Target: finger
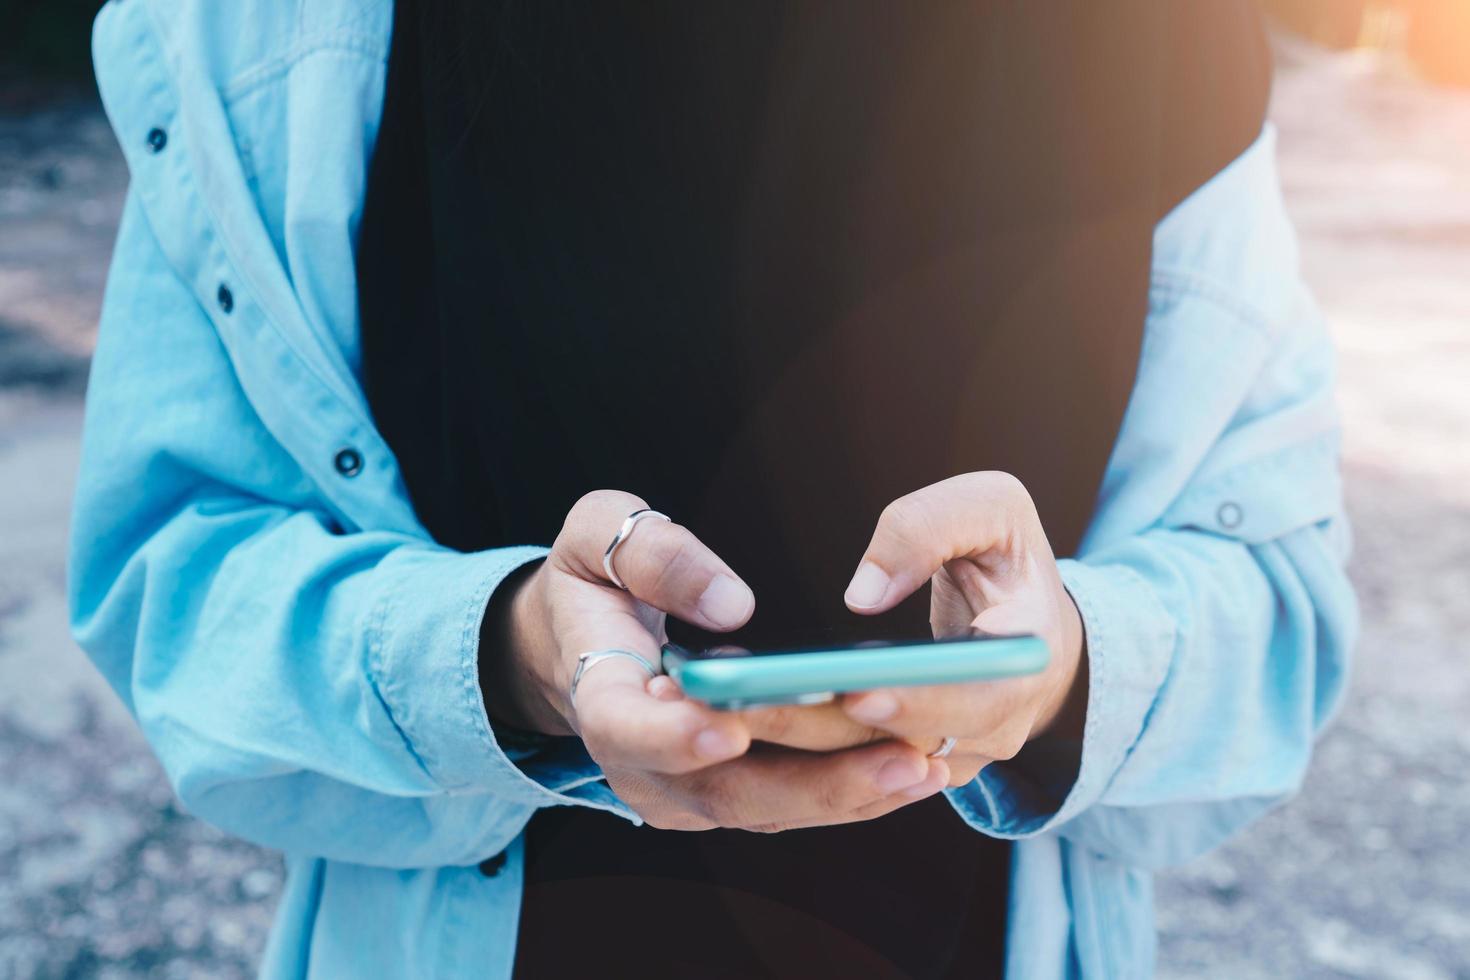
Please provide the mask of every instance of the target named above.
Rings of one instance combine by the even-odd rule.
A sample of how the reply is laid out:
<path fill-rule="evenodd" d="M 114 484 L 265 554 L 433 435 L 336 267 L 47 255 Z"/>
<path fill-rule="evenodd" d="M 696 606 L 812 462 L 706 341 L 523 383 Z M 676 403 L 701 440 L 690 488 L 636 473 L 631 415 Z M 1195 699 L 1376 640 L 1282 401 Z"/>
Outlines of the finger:
<path fill-rule="evenodd" d="M 889 504 L 881 514 L 868 547 L 845 593 L 846 604 L 855 612 L 869 614 L 887 611 L 926 582 L 947 562 L 962 557 L 979 557 L 998 549 L 1012 550 L 1028 543 L 1033 536 L 1024 532 L 1039 528 L 1030 496 L 1017 478 L 997 471 L 957 476 L 911 493 Z"/>
<path fill-rule="evenodd" d="M 661 701 L 676 701 L 683 700 L 684 696 L 682 691 L 674 680 L 666 675 L 659 675 L 649 679 L 646 685 L 647 692 L 653 697 Z"/>
<path fill-rule="evenodd" d="M 945 761 L 949 764 L 950 774 L 947 785 L 951 787 L 963 786 L 973 781 L 985 767 L 996 761 L 988 756 L 961 751 L 957 748 Z"/>
<path fill-rule="evenodd" d="M 856 722 L 847 715 L 836 702 L 820 705 L 767 707 L 750 709 L 739 712 L 754 740 L 801 750 L 823 752 L 863 745 L 890 738 L 890 734 Z"/>
<path fill-rule="evenodd" d="M 736 758 L 748 749 L 751 737 L 740 719 L 730 714 L 717 712 L 687 698 L 663 699 L 649 692 L 647 673 L 634 662 L 623 657 L 601 661 L 583 674 L 576 698 L 576 725 L 590 754 L 601 766 L 670 774 L 685 773 Z"/>
<path fill-rule="evenodd" d="M 949 768 L 944 760 L 932 760 L 923 783 L 906 792 L 891 795 L 835 818 L 826 817 L 800 820 L 784 824 L 769 824 L 745 828 L 755 832 L 769 833 L 867 821 L 881 817 L 940 792 L 948 785 L 954 785 L 954 779 Z"/>
<path fill-rule="evenodd" d="M 1032 604 L 1024 601 L 1003 601 L 982 610 L 970 621 L 969 628 L 972 633 L 984 636 L 1012 636 L 1040 632 L 1038 623 L 1044 620 Z"/>
<path fill-rule="evenodd" d="M 714 631 L 729 631 L 746 623 L 754 609 L 754 596 L 748 586 L 687 528 L 657 519 L 640 520 L 615 550 L 613 568 L 634 597 L 676 617 Z M 552 551 L 566 556 L 583 576 L 593 581 L 608 582 L 602 557 L 628 515 L 647 506 L 637 496 L 619 491 L 604 490 L 586 494 L 572 509 Z"/>
<path fill-rule="evenodd" d="M 629 657 L 604 658 L 582 671 L 574 705 L 568 696 L 565 716 L 599 764 L 664 773 L 680 773 L 725 760 L 743 753 L 749 744 L 749 735 L 740 719 L 716 712 L 692 700 L 650 693 L 649 684 L 663 676 L 649 677 L 647 669 Z M 657 644 L 624 596 L 591 583 L 568 579 L 566 603 L 583 613 L 555 626 L 567 651 L 623 650 L 637 654 L 656 668 L 659 656 Z M 564 689 L 569 691 L 576 660 L 567 662 Z"/>
<path fill-rule="evenodd" d="M 733 762 L 691 775 L 685 787 L 690 805 L 723 827 L 745 827 L 835 819 L 894 795 L 922 793 L 931 763 L 911 745 L 889 742 L 827 754 L 818 754 L 779 749 L 747 754 Z"/>
<path fill-rule="evenodd" d="M 857 723 L 869 725 L 924 744 L 921 739 L 952 735 L 958 738 L 986 738 L 1007 728 L 1012 717 L 1022 713 L 1027 705 L 1026 690 L 1031 678 L 1014 678 L 1002 680 L 882 689 L 842 695 L 841 702 L 844 712 Z"/>

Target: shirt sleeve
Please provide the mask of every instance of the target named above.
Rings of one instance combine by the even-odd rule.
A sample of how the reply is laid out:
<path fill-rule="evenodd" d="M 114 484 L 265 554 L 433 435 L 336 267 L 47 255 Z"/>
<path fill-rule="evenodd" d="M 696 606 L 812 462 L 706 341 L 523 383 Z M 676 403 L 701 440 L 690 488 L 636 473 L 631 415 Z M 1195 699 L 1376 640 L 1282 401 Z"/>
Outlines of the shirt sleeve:
<path fill-rule="evenodd" d="M 371 865 L 409 867 L 474 864 L 508 845 L 539 806 L 572 803 L 617 808 L 606 786 L 588 779 L 586 759 L 560 763 L 555 752 L 516 764 L 502 751 L 482 705 L 477 670 L 480 619 L 492 590 L 517 567 L 545 553 L 536 547 L 460 553 L 404 533 L 345 530 L 319 505 L 309 480 L 258 419 L 207 316 L 160 252 L 138 201 L 130 196 L 120 229 L 89 386 L 82 464 L 73 520 L 69 587 L 74 634 L 139 721 L 187 809 L 233 833 L 278 849 Z"/>
<path fill-rule="evenodd" d="M 1286 300 L 1264 313 L 1226 283 L 1192 271 L 1156 267 L 1139 378 L 1105 481 L 1099 519 L 1077 558 L 1060 562 L 1062 577 L 1080 612 L 1086 633 L 1089 697 L 1083 736 L 1060 767 L 1034 764 L 1057 747 L 1030 746 L 1013 762 L 990 765 L 971 784 L 948 792 L 953 805 L 977 830 L 1014 839 L 1050 832 L 1135 867 L 1157 867 L 1188 859 L 1218 844 L 1296 790 L 1303 777 L 1315 738 L 1340 700 L 1357 625 L 1357 608 L 1344 568 L 1348 539 L 1341 494 L 1331 346 L 1316 308 L 1296 278 L 1294 252 L 1275 243 L 1278 228 L 1267 241 L 1234 241 L 1239 252 L 1264 265 Z M 1230 201 L 1206 196 L 1204 217 Z M 1270 204 L 1274 181 L 1261 194 Z"/>

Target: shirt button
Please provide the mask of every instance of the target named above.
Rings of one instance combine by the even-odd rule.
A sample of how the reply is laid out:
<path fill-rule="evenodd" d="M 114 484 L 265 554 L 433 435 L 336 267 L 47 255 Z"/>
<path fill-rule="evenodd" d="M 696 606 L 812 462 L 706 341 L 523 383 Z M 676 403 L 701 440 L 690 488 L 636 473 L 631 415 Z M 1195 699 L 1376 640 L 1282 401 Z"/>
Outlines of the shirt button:
<path fill-rule="evenodd" d="M 231 313 L 233 309 L 233 295 L 228 286 L 223 283 L 219 285 L 217 292 L 217 302 L 221 310 L 227 314 Z"/>
<path fill-rule="evenodd" d="M 150 152 L 157 154 L 163 150 L 167 144 L 167 133 L 163 128 L 154 127 L 147 133 L 146 142 Z"/>
<path fill-rule="evenodd" d="M 481 862 L 478 867 L 481 874 L 487 877 L 496 877 L 504 867 L 507 859 L 504 851 Z"/>
<path fill-rule="evenodd" d="M 354 477 L 361 471 L 363 464 L 363 458 L 359 451 L 348 446 L 338 451 L 334 459 L 334 465 L 338 473 L 345 477 Z"/>
<path fill-rule="evenodd" d="M 1230 530 L 1239 527 L 1243 520 L 1243 512 L 1241 507 L 1233 502 L 1224 502 L 1217 511 L 1217 520 L 1221 527 Z"/>

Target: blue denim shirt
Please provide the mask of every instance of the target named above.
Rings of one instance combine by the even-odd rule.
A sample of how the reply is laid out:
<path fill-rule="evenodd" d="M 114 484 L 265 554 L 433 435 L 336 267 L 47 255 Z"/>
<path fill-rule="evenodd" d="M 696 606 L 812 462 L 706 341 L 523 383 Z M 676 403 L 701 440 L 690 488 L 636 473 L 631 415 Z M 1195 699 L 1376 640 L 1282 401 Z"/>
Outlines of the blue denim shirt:
<path fill-rule="evenodd" d="M 521 755 L 502 748 L 482 706 L 476 671 L 481 612 L 500 580 L 544 550 L 525 546 L 464 555 L 435 545 L 415 519 L 392 455 L 372 424 L 360 383 L 353 249 L 384 87 L 391 10 L 386 0 L 111 0 L 96 20 L 97 81 L 133 176 L 110 275 L 91 380 L 72 548 L 70 594 L 75 635 L 136 717 L 188 809 L 227 830 L 286 853 L 290 873 L 262 970 L 266 976 L 506 977 L 512 964 L 522 877 L 521 832 L 538 806 L 598 806 L 633 818 L 581 750 Z M 1151 871 L 1213 848 L 1298 787 L 1317 733 L 1339 700 L 1357 619 L 1347 579 L 1330 343 L 1299 278 L 1295 244 L 1279 197 L 1271 131 L 1157 226 L 1149 310 L 1136 386 L 1079 559 L 1060 563 L 1086 627 L 1091 684 L 1079 775 L 1068 785 L 1050 785 L 1001 762 L 947 796 L 976 832 L 1016 839 L 1007 966 L 1012 977 L 1142 976 L 1152 969 Z M 500 870 L 482 874 L 480 861 L 504 852 Z"/>

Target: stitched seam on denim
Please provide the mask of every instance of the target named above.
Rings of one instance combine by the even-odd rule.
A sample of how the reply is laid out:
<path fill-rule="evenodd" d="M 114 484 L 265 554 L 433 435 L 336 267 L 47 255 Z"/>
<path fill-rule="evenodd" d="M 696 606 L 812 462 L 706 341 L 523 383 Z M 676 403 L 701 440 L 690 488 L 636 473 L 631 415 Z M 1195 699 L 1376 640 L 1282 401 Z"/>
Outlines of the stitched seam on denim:
<path fill-rule="evenodd" d="M 968 799 L 958 791 L 965 787 L 947 787 L 940 792 L 960 816 L 968 822 L 972 821 L 988 825 L 992 822 L 986 819 Z"/>
<path fill-rule="evenodd" d="M 222 225 L 210 198 L 201 192 L 193 178 L 194 167 L 182 164 L 178 175 L 190 181 L 192 190 L 187 195 L 196 202 L 207 218 L 203 231 L 209 243 L 218 247 L 232 272 L 239 275 L 262 314 L 262 320 L 307 375 L 315 380 L 325 393 L 331 397 L 353 423 L 344 435 L 353 440 L 363 433 L 367 421 L 350 399 L 350 392 L 339 392 L 334 382 L 322 374 L 272 318 L 264 315 L 265 308 L 257 298 L 263 295 L 247 268 L 236 260 L 228 241 L 218 230 Z M 163 81 L 163 93 L 174 118 L 179 118 L 182 104 L 172 76 L 167 71 L 159 71 Z M 155 51 L 162 49 L 159 39 L 162 35 L 159 26 L 146 6 L 141 7 L 149 22 L 146 26 L 147 37 L 139 38 Z M 223 339 L 224 335 L 210 310 L 207 298 L 196 296 L 196 300 L 205 311 L 214 330 Z M 181 276 L 190 291 L 194 292 L 196 276 Z M 248 307 L 237 310 L 237 316 L 248 317 Z M 185 143 L 181 148 L 189 159 L 193 159 Z M 140 48 L 135 54 L 141 60 L 146 52 Z M 165 249 L 171 267 L 180 272 Z M 371 430 L 378 443 L 382 443 L 375 430 Z M 330 503 L 330 496 L 323 495 Z"/>
<path fill-rule="evenodd" d="M 990 785 L 978 773 L 971 784 L 983 807 L 975 803 L 969 795 L 961 795 L 957 792 L 955 798 L 969 816 L 993 829 L 998 834 L 1008 834 L 1012 832 L 1012 823 L 1004 819 L 1000 805 Z M 965 787 L 955 787 L 956 791 L 965 789 Z"/>
<path fill-rule="evenodd" d="M 226 238 L 217 231 L 222 224 L 210 198 L 201 191 L 195 178 L 195 168 L 186 161 L 172 167 L 179 179 L 188 183 L 187 197 L 197 202 L 207 219 L 202 230 L 208 246 L 218 248 L 231 272 L 239 274 L 252 298 L 263 295 L 244 265 L 236 261 Z M 207 297 L 195 294 L 197 273 L 202 270 L 201 264 L 179 270 L 159 237 L 160 249 L 205 312 L 206 317 L 228 352 L 233 350 L 215 317 Z M 271 317 L 261 316 L 264 322 L 292 355 L 299 366 L 328 393 L 335 394 L 333 384 L 316 369 Z M 159 71 L 163 83 L 161 93 L 174 119 L 182 119 L 182 102 L 173 77 L 168 71 Z M 163 50 L 159 39 L 162 33 L 150 10 L 144 4 L 144 16 L 148 18 L 147 37 L 139 38 L 154 50 Z M 348 433 L 350 438 L 361 432 L 362 425 L 349 401 L 339 396 L 335 399 L 355 423 Z M 190 162 L 194 159 L 185 136 L 188 128 L 183 126 L 184 131 L 174 138 L 180 145 L 179 149 Z M 242 304 L 236 315 L 247 319 L 250 310 Z M 140 49 L 136 54 L 141 60 L 147 52 Z M 145 216 L 148 211 L 145 191 Z M 183 275 L 182 270 L 196 274 Z M 265 306 L 257 306 L 263 314 Z M 148 218 L 152 228 L 152 216 Z"/>
<path fill-rule="evenodd" d="M 147 5 L 141 5 L 142 24 L 128 26 L 134 28 L 126 33 L 134 35 L 140 44 L 131 47 L 129 54 L 137 61 L 146 60 L 146 53 L 143 49 L 151 42 L 154 50 L 162 52 L 162 46 L 158 40 L 160 33 L 158 25 Z M 155 76 L 161 81 L 149 87 L 149 92 L 140 94 L 140 101 L 151 101 L 157 98 L 170 99 L 172 91 L 172 80 L 169 71 L 158 71 Z M 133 167 L 129 158 L 129 173 L 135 180 L 139 170 Z M 178 115 L 177 99 L 173 99 L 173 112 L 171 118 L 176 119 Z M 114 16 L 118 16 L 118 8 L 116 4 L 110 4 Z M 129 16 L 126 7 L 120 16 L 125 17 Z M 135 152 L 126 151 L 131 157 Z M 144 214 L 146 220 L 147 212 L 145 207 Z"/>
<path fill-rule="evenodd" d="M 1106 627 L 1100 631 L 1088 632 L 1089 622 L 1100 622 L 1094 602 L 1084 588 L 1079 596 L 1064 584 L 1065 589 L 1078 607 L 1083 625 L 1089 671 L 1089 707 L 1084 716 L 1084 727 L 1077 781 L 1055 815 L 1062 819 L 1069 819 L 1086 808 L 1079 801 L 1086 801 L 1095 777 L 1095 765 L 1090 772 L 1085 763 L 1090 749 L 1096 750 L 1102 738 L 1100 732 L 1110 705 L 1108 671 L 1111 665 L 1105 655 L 1108 640 Z M 1088 570 L 1078 562 L 1079 567 Z"/>
<path fill-rule="evenodd" d="M 368 632 L 369 638 L 368 680 L 382 702 L 388 719 L 400 736 L 407 751 L 423 771 L 436 783 L 440 781 L 437 771 L 427 756 L 420 751 L 417 739 L 399 719 L 388 687 L 384 686 L 383 681 L 388 675 L 385 662 L 386 634 L 386 624 L 396 591 L 386 587 L 374 611 Z M 374 571 L 381 572 L 381 566 Z"/>
<path fill-rule="evenodd" d="M 1091 894 L 1090 906 L 1093 925 L 1101 951 L 1105 957 L 1104 975 L 1109 977 L 1128 976 L 1124 970 L 1125 962 L 1119 946 L 1124 929 L 1113 929 L 1105 928 L 1104 916 L 1107 910 L 1112 908 L 1112 903 L 1105 901 L 1107 891 L 1102 886 L 1099 874 L 1090 874 L 1087 888 Z M 1095 857 L 1091 859 L 1095 871 L 1106 862 L 1107 858 Z M 1116 874 L 1116 869 L 1108 869 Z"/>
<path fill-rule="evenodd" d="M 464 709 L 484 750 L 492 754 L 501 751 L 493 735 L 478 687 L 478 624 L 488 606 L 493 589 L 509 574 L 506 567 L 509 563 L 503 559 L 494 563 L 481 578 L 467 605 L 459 642 L 461 689 Z"/>
<path fill-rule="evenodd" d="M 1340 454 L 1336 430 L 1308 443 L 1285 447 L 1267 456 L 1240 464 L 1204 480 L 1184 493 L 1168 509 L 1157 528 L 1164 530 L 1191 528 L 1233 541 L 1250 544 L 1264 543 L 1320 521 L 1334 519 L 1342 515 L 1341 487 L 1340 476 L 1337 482 L 1338 490 L 1333 500 L 1324 503 L 1325 511 L 1265 538 L 1241 536 L 1247 528 L 1225 529 L 1220 527 L 1212 514 L 1191 515 L 1198 507 L 1209 511 L 1222 502 L 1220 498 L 1230 496 L 1232 490 L 1245 484 L 1258 485 L 1263 472 L 1296 474 L 1321 456 L 1334 459 Z"/>
<path fill-rule="evenodd" d="M 1123 762 L 1146 728 L 1146 720 L 1126 745 L 1111 748 L 1098 744 L 1106 740 L 1102 733 L 1112 717 L 1113 662 L 1109 652 L 1120 646 L 1110 622 L 1085 587 L 1075 593 L 1069 590 L 1082 616 L 1085 628 L 1096 627 L 1087 633 L 1089 664 L 1089 708 L 1084 722 L 1083 759 L 1098 751 L 1105 751 L 1103 785 L 1097 789 L 1096 797 L 1100 798 L 1120 770 Z M 952 798 L 969 816 L 1003 834 L 1027 836 L 1069 821 L 1098 801 L 1090 798 L 1098 775 L 1098 767 L 1084 765 L 1079 768 L 1077 780 L 1055 813 L 1032 819 L 1013 819 L 1001 814 L 990 786 L 977 778 L 976 784 L 993 813 L 985 817 L 967 797 L 956 795 Z M 1104 569 L 1118 569 L 1134 579 L 1140 594 L 1147 593 L 1153 612 L 1167 621 L 1172 621 L 1145 578 L 1126 565 L 1095 566 L 1073 562 L 1083 578 L 1104 574 Z"/>
<path fill-rule="evenodd" d="M 181 105 L 172 74 L 165 70 L 145 71 L 143 76 L 154 79 L 147 92 L 141 93 L 124 109 L 155 102 L 162 102 L 170 119 L 180 119 Z M 163 36 L 160 26 L 147 5 L 135 5 L 143 20 L 136 24 L 128 24 L 136 43 L 130 46 L 129 54 L 137 61 L 145 61 L 149 52 L 160 52 L 164 49 L 159 39 Z M 139 191 L 143 217 L 170 267 L 201 306 L 210 325 L 221 343 L 225 343 L 218 325 L 208 313 L 209 306 L 195 292 L 195 277 L 182 275 L 157 232 L 153 223 L 156 216 L 149 213 L 147 191 Z M 190 184 L 186 193 L 208 210 L 208 206 L 194 181 L 193 169 L 185 164 L 177 168 L 177 178 Z M 386 711 L 387 715 L 418 765 L 424 766 L 404 732 L 392 715 L 391 709 Z M 209 243 L 225 251 L 212 225 L 206 225 L 204 232 Z M 375 691 L 387 710 L 388 705 L 375 681 L 369 677 Z M 143 171 L 130 167 L 134 180 L 139 180 Z"/>
<path fill-rule="evenodd" d="M 1085 764 L 1090 748 L 1095 752 L 1102 748 L 1104 724 L 1110 710 L 1110 671 L 1112 667 L 1108 652 L 1110 640 L 1108 625 L 1085 587 L 1076 593 L 1067 590 L 1077 604 L 1083 624 L 1089 667 L 1089 708 L 1084 719 L 1082 754 L 1083 762 L 1079 764 L 1077 783 L 1057 814 L 1063 817 L 1069 801 L 1073 803 L 1072 812 L 1064 815 L 1071 818 L 1093 803 L 1088 797 L 1096 777 L 1096 765 L 1090 768 Z M 1079 563 L 1085 574 L 1094 570 Z"/>
<path fill-rule="evenodd" d="M 1205 479 L 1203 483 L 1187 491 L 1181 500 L 1198 493 L 1221 486 L 1234 486 L 1244 480 L 1255 478 L 1260 470 L 1281 470 L 1283 458 L 1289 463 L 1295 458 L 1309 457 L 1320 455 L 1335 457 L 1339 452 L 1338 429 L 1334 427 L 1308 442 L 1286 446 L 1268 455 L 1237 464 Z M 1303 459 L 1298 465 L 1306 465 L 1307 460 Z"/>
<path fill-rule="evenodd" d="M 1254 305 L 1240 298 L 1237 289 L 1194 270 L 1167 268 L 1154 268 L 1150 274 L 1150 294 L 1168 298 L 1184 296 L 1207 301 L 1243 324 L 1272 339 L 1279 330 L 1279 322 Z"/>
<path fill-rule="evenodd" d="M 1108 771 L 1090 804 L 1098 802 L 1116 780 L 1133 749 L 1146 731 L 1157 702 L 1158 694 L 1167 684 L 1176 664 L 1175 652 L 1178 645 L 1178 633 L 1177 626 L 1147 580 L 1136 570 L 1124 564 L 1115 563 L 1088 567 L 1095 573 L 1116 572 L 1131 580 L 1135 588 L 1127 590 L 1129 594 L 1145 597 L 1150 613 L 1147 621 L 1151 623 L 1161 621 L 1169 624 L 1172 635 L 1169 642 L 1168 663 L 1136 731 L 1128 736 L 1126 743 L 1113 747 L 1114 758 L 1109 760 Z M 1099 690 L 1105 706 L 1112 703 L 1111 692 L 1115 678 L 1112 674 L 1113 666 L 1110 656 L 1104 655 L 1098 659 L 1104 666 L 1103 684 Z M 1110 650 L 1121 645 L 1116 642 L 1118 638 L 1090 598 L 1083 600 L 1105 625 L 1106 647 Z M 1151 642 L 1154 637 L 1144 637 L 1145 642 Z M 1087 737 L 1085 725 L 1084 732 L 1084 744 Z"/>
<path fill-rule="evenodd" d="M 1263 310 L 1240 297 L 1240 287 L 1234 286 L 1192 268 L 1166 267 L 1156 267 L 1150 271 L 1150 289 L 1159 288 L 1167 295 L 1173 297 L 1182 295 L 1208 299 L 1238 318 L 1242 319 L 1263 330 L 1276 321 Z"/>
<path fill-rule="evenodd" d="M 534 549 L 515 548 L 508 554 L 501 554 L 481 580 L 467 607 L 465 620 L 461 633 L 461 678 L 464 703 L 482 747 L 492 757 L 505 756 L 494 736 L 479 688 L 478 671 L 478 642 L 479 624 L 491 599 L 493 591 L 511 572 L 542 554 Z M 506 758 L 504 767 L 517 781 L 518 801 L 533 806 L 549 805 L 555 802 L 566 802 L 569 798 L 559 794 L 538 782 Z"/>
<path fill-rule="evenodd" d="M 244 70 L 224 85 L 220 91 L 221 98 L 226 104 L 240 99 L 287 74 L 302 61 L 311 56 L 324 51 L 332 51 L 357 55 L 369 61 L 383 61 L 387 58 L 380 42 L 371 36 L 349 31 L 336 31 L 295 41 L 287 51 Z"/>

